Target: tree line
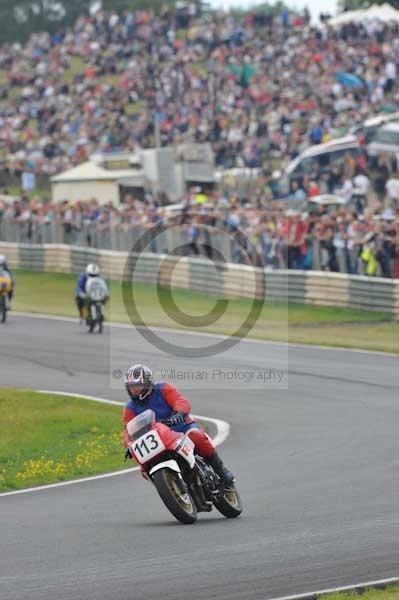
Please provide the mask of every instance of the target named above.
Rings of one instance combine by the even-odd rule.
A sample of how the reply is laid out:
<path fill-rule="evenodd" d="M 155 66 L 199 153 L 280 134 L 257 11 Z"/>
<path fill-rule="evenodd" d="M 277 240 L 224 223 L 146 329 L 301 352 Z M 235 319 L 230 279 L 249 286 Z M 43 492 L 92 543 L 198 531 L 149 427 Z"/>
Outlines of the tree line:
<path fill-rule="evenodd" d="M 176 0 L 0 0 L 0 44 L 18 41 L 25 42 L 33 32 L 47 31 L 51 34 L 61 31 L 73 25 L 80 16 L 88 15 L 93 6 L 100 4 L 104 10 L 114 10 L 120 13 L 142 9 L 151 9 L 158 13 L 167 8 L 175 10 L 180 3 Z M 340 0 L 339 5 L 342 10 L 349 10 L 366 7 L 372 4 L 383 4 L 388 0 Z M 268 6 L 272 10 L 284 6 L 284 2 L 266 3 L 256 9 L 265 10 Z M 207 3 L 202 0 L 188 0 L 195 3 L 201 8 L 205 8 Z M 389 0 L 391 5 L 399 9 L 399 0 Z"/>
<path fill-rule="evenodd" d="M 151 9 L 158 13 L 165 8 L 176 9 L 177 0 L 42 0 L 0 0 L 0 43 L 19 42 L 25 42 L 34 32 L 46 31 L 52 34 L 64 30 L 73 25 L 80 16 L 89 15 L 91 8 L 100 4 L 104 10 L 110 11 L 114 10 L 121 14 L 125 11 L 133 11 L 143 9 Z M 202 0 L 189 0 L 198 5 L 202 5 Z"/>

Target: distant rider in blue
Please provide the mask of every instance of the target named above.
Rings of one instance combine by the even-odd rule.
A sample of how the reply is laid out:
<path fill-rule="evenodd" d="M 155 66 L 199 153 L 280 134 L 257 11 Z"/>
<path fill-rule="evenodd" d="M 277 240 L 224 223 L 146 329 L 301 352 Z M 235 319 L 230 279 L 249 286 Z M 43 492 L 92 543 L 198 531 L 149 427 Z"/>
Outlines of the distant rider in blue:
<path fill-rule="evenodd" d="M 78 278 L 76 286 L 75 295 L 75 299 L 77 307 L 79 312 L 79 316 L 82 321 L 83 318 L 83 309 L 85 304 L 86 294 L 86 285 L 89 278 L 95 277 L 99 277 L 100 273 L 99 266 L 91 262 L 86 268 L 85 272 L 81 273 Z"/>

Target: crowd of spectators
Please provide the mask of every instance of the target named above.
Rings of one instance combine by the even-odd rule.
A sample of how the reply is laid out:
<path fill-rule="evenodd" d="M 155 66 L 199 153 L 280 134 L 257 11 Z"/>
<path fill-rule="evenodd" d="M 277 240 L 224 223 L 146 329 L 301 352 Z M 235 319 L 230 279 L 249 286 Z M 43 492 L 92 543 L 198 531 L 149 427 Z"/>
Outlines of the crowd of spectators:
<path fill-rule="evenodd" d="M 313 172 L 300 181 L 292 181 L 287 200 L 304 204 L 296 211 L 275 200 L 280 196 L 275 172 L 309 145 L 325 142 L 382 110 L 395 110 L 398 104 L 399 26 L 376 21 L 333 29 L 325 21 L 315 28 L 306 11 L 298 15 L 284 9 L 277 17 L 249 13 L 238 18 L 224 12 L 199 15 L 189 2 L 186 9 L 177 14 L 166 7 L 158 17 L 148 10 L 121 14 L 100 12 L 78 20 L 73 29 L 51 36 L 46 33 L 34 35 L 25 46 L 16 44 L 0 47 L 0 169 L 16 174 L 52 175 L 86 160 L 93 152 L 127 150 L 186 142 L 211 142 L 217 167 L 224 169 L 239 167 L 257 168 L 261 171 L 260 185 L 249 193 L 235 193 L 235 186 L 204 195 L 188 195 L 173 219 L 186 236 L 191 254 L 215 255 L 215 231 L 229 233 L 231 260 L 244 264 L 251 260 L 270 269 L 300 267 L 399 278 L 399 177 L 395 160 L 378 156 L 371 170 L 364 155 L 344 157 L 339 165 L 331 164 L 327 172 Z M 16 236 L 15 241 L 63 242 L 111 248 L 118 236 L 129 246 L 129 233 L 156 227 L 160 231 L 170 223 L 171 210 L 149 194 L 143 203 L 127 197 L 119 208 L 92 201 L 66 201 L 58 205 L 40 198 L 28 201 L 27 196 L 10 203 L 0 199 L 0 240 Z M 338 191 L 349 201 L 357 191 L 357 202 L 332 210 L 308 202 L 315 196 Z M 359 87 L 347 86 L 338 79 L 338 73 L 351 73 L 364 83 Z"/>
<path fill-rule="evenodd" d="M 24 242 L 59 242 L 124 250 L 130 250 L 133 240 L 150 230 L 157 232 L 150 244 L 143 238 L 142 250 L 173 253 L 181 242 L 181 238 L 174 238 L 169 246 L 165 246 L 161 233 L 167 229 L 184 231 L 185 251 L 193 255 L 203 255 L 216 260 L 221 237 L 229 241 L 224 245 L 225 259 L 242 264 L 253 264 L 271 269 L 318 269 L 335 272 L 399 278 L 399 208 L 386 208 L 378 201 L 360 211 L 343 207 L 328 207 L 316 204 L 298 210 L 288 209 L 279 202 L 271 202 L 268 208 L 256 206 L 245 200 L 233 199 L 229 201 L 218 193 L 206 195 L 202 194 L 183 201 L 177 211 L 148 198 L 143 202 L 128 196 L 120 208 L 111 205 L 99 205 L 94 198 L 87 202 L 67 202 L 54 204 L 47 200 L 34 200 L 29 202 L 27 198 L 12 202 L 0 201 L 0 239 Z"/>
<path fill-rule="evenodd" d="M 52 175 L 87 159 L 90 154 L 99 150 L 134 149 L 151 146 L 157 141 L 164 145 L 186 141 L 211 142 L 219 167 L 259 167 L 267 171 L 277 162 L 286 162 L 308 145 L 329 140 L 333 135 L 397 102 L 399 90 L 397 80 L 399 38 L 397 25 L 374 22 L 333 29 L 326 24 L 312 26 L 307 12 L 298 15 L 285 10 L 275 17 L 251 13 L 238 17 L 223 12 L 199 15 L 189 3 L 185 12 L 177 15 L 167 8 L 157 17 L 150 11 L 120 14 L 100 12 L 80 18 L 72 29 L 52 36 L 46 33 L 33 35 L 26 45 L 14 44 L 0 47 L 0 139 L 3 167 L 12 172 L 32 172 Z M 364 82 L 364 87 L 352 89 L 339 82 L 336 77 L 341 71 L 353 74 Z"/>

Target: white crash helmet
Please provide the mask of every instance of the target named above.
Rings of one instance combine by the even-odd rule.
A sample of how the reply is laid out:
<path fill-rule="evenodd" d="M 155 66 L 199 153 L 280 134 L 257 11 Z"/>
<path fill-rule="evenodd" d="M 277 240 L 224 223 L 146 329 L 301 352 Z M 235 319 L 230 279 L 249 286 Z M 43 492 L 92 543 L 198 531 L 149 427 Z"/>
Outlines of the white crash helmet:
<path fill-rule="evenodd" d="M 0 255 L 0 267 L 4 267 L 6 265 L 7 261 L 6 256 L 4 255 Z"/>
<path fill-rule="evenodd" d="M 151 369 L 145 365 L 141 364 L 136 364 L 129 368 L 126 373 L 124 381 L 126 389 L 131 399 L 139 403 L 145 404 L 148 397 L 151 394 L 154 383 L 153 375 Z M 134 388 L 138 388 L 136 392 Z"/>
<path fill-rule="evenodd" d="M 94 263 L 90 263 L 86 268 L 86 274 L 90 277 L 94 277 L 99 276 L 100 272 L 99 266 L 98 265 Z"/>

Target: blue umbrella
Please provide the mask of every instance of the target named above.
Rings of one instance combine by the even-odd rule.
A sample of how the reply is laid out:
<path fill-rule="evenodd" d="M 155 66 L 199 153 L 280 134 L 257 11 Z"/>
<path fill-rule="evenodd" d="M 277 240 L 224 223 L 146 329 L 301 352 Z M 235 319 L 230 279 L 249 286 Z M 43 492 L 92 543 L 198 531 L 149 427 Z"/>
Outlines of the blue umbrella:
<path fill-rule="evenodd" d="M 339 82 L 343 85 L 350 88 L 355 88 L 364 87 L 364 82 L 357 76 L 350 73 L 343 72 L 339 72 L 336 77 Z"/>

